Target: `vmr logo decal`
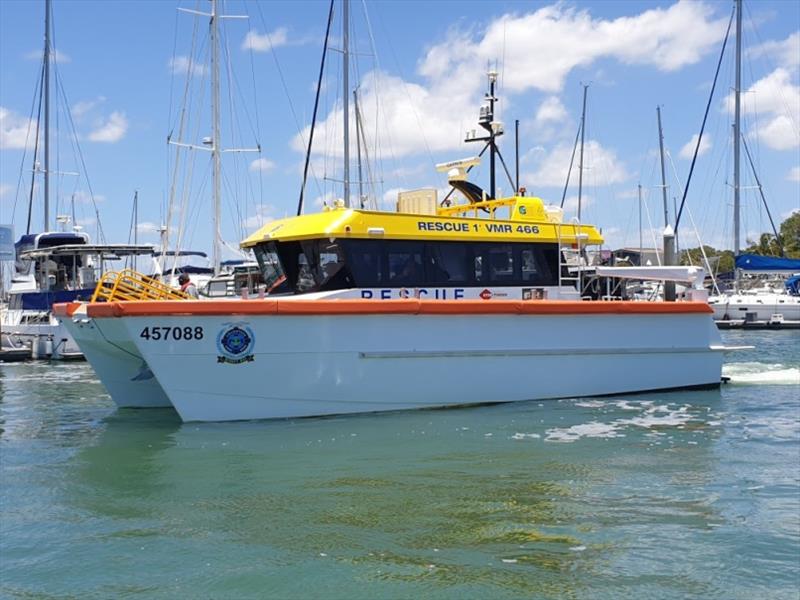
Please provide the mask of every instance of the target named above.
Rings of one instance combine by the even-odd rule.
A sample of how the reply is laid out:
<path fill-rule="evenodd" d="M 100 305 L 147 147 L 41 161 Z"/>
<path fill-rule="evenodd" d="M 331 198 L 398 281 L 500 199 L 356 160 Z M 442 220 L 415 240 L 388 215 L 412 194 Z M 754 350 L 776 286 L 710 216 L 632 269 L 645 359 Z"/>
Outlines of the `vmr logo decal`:
<path fill-rule="evenodd" d="M 253 353 L 255 342 L 255 336 L 252 330 L 244 323 L 227 323 L 219 333 L 217 337 L 217 348 L 219 352 L 217 361 L 221 363 L 238 364 L 246 362 L 252 362 L 254 359 Z"/>

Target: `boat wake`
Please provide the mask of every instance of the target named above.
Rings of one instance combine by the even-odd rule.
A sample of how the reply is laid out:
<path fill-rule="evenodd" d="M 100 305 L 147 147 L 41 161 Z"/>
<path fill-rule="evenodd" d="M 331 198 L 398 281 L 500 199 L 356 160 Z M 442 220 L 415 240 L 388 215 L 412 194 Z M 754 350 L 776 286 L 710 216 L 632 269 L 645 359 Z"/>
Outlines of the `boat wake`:
<path fill-rule="evenodd" d="M 723 376 L 730 378 L 731 383 L 737 384 L 780 385 L 800 385 L 800 368 L 778 363 L 773 364 L 754 362 L 742 362 L 723 365 Z"/>

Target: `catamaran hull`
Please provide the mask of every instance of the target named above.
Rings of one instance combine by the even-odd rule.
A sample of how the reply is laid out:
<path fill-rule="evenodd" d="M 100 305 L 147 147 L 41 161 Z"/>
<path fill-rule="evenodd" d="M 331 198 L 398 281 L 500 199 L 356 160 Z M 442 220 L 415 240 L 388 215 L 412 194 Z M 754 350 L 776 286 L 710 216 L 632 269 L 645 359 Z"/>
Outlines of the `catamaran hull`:
<path fill-rule="evenodd" d="M 172 407 L 168 398 L 134 345 L 130 340 L 122 323 L 117 320 L 104 320 L 98 323 L 94 319 L 87 317 L 84 309 L 70 316 L 60 315 L 63 326 L 68 330 L 117 406 L 121 408 L 157 408 Z"/>
<path fill-rule="evenodd" d="M 220 421 L 318 416 L 626 393 L 668 389 L 718 386 L 721 378 L 722 347 L 708 308 L 703 305 L 696 313 L 630 314 L 429 314 L 281 314 L 197 315 L 188 310 L 182 314 L 129 316 L 96 319 L 101 323 L 112 320 L 120 322 L 184 421 Z M 578 307 L 594 304 L 575 302 Z"/>

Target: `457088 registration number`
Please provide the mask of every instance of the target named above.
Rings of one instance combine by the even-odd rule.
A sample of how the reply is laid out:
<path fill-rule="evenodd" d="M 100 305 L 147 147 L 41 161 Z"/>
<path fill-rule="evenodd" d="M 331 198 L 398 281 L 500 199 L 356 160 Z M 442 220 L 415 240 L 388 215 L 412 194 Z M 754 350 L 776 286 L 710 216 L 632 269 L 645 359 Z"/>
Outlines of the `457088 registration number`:
<path fill-rule="evenodd" d="M 176 341 L 185 340 L 202 340 L 204 337 L 203 327 L 199 326 L 169 327 L 171 326 L 153 326 L 151 327 L 145 327 L 141 332 L 139 337 L 151 341 L 163 341 L 172 340 Z"/>

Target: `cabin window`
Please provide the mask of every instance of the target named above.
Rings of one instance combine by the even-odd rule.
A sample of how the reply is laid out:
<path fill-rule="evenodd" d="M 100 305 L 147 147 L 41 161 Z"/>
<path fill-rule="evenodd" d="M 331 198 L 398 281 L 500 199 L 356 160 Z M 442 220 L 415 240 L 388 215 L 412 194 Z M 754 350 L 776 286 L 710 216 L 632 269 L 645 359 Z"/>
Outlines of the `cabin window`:
<path fill-rule="evenodd" d="M 347 254 L 347 262 L 358 287 L 383 287 L 388 281 L 388 275 L 383 263 L 383 245 L 374 243 L 370 240 L 348 240 L 345 246 L 345 250 Z"/>
<path fill-rule="evenodd" d="M 432 243 L 426 245 L 427 269 L 426 282 L 441 285 L 467 285 L 473 278 L 469 268 L 471 254 L 467 245 L 463 243 Z"/>
<path fill-rule="evenodd" d="M 265 245 L 260 245 L 254 248 L 254 253 L 260 267 L 264 283 L 268 291 L 275 291 L 282 285 L 285 280 L 285 274 L 276 248 L 276 244 L 273 242 Z"/>
<path fill-rule="evenodd" d="M 325 240 L 313 240 L 302 243 L 303 253 L 305 257 L 308 271 L 312 276 L 315 290 L 331 290 L 352 287 L 352 278 L 346 265 L 344 255 L 338 243 Z"/>
<path fill-rule="evenodd" d="M 515 276 L 514 267 L 514 252 L 511 244 L 490 244 L 485 249 L 484 255 L 488 273 L 488 282 L 495 283 L 506 285 L 514 285 Z M 484 277 L 487 273 L 483 273 Z"/>
<path fill-rule="evenodd" d="M 549 247 L 538 252 L 532 249 L 523 249 L 520 256 L 521 276 L 523 282 L 528 285 L 548 285 L 552 280 L 552 273 L 551 264 L 554 258 L 557 260 L 557 251 L 553 252 Z"/>
<path fill-rule="evenodd" d="M 387 246 L 387 261 L 390 284 L 394 284 L 407 287 L 419 285 L 425 280 L 425 273 L 423 265 L 423 244 L 414 242 L 385 242 Z"/>
<path fill-rule="evenodd" d="M 489 285 L 508 286 L 540 286 L 557 285 L 558 249 L 556 244 L 525 243 L 464 242 L 362 239 L 338 239 L 333 242 L 326 240 L 270 243 L 255 250 L 269 287 L 269 272 L 273 281 L 285 274 L 287 283 L 280 288 L 297 293 L 352 288 L 406 288 L 440 286 L 476 287 Z"/>

